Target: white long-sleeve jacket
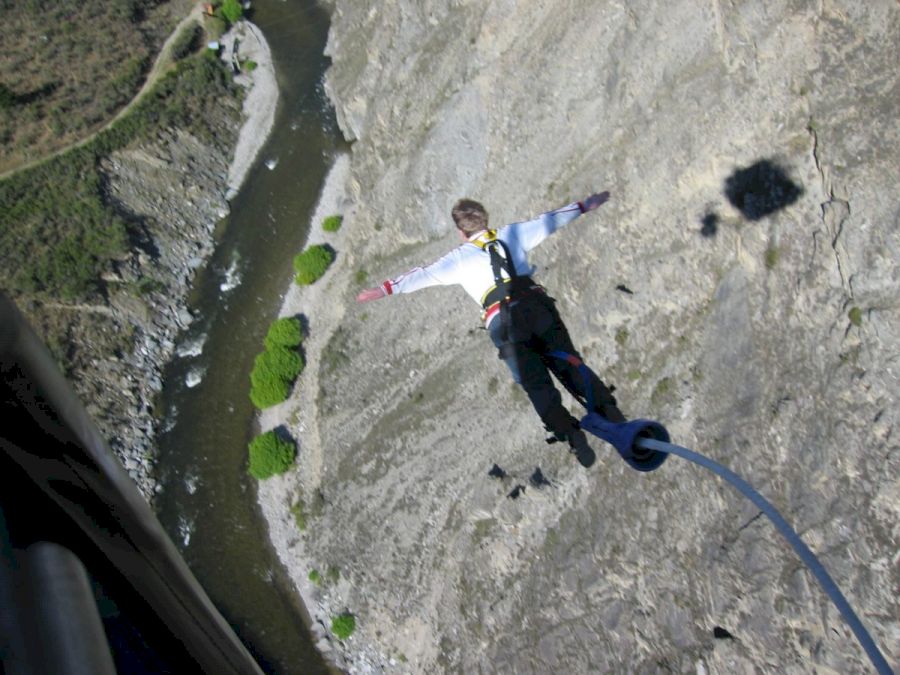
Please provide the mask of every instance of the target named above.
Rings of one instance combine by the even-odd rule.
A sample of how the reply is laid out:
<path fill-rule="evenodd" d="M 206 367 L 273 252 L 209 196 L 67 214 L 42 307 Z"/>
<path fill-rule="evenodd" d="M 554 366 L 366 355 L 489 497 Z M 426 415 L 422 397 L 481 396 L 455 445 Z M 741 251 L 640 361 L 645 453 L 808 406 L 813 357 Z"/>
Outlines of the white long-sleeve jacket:
<path fill-rule="evenodd" d="M 432 286 L 459 284 L 480 305 L 488 292 L 495 284 L 489 253 L 483 248 L 489 237 L 488 231 L 483 231 L 470 237 L 469 241 L 452 250 L 436 261 L 424 267 L 417 267 L 395 278 L 386 281 L 381 285 L 386 294 L 409 293 Z M 517 275 L 531 275 L 534 271 L 527 258 L 528 252 L 557 230 L 584 213 L 582 202 L 575 202 L 543 214 L 532 220 L 509 224 L 496 232 L 496 238 L 507 244 Z M 496 312 L 487 312 L 484 318 L 486 326 L 496 316 Z"/>

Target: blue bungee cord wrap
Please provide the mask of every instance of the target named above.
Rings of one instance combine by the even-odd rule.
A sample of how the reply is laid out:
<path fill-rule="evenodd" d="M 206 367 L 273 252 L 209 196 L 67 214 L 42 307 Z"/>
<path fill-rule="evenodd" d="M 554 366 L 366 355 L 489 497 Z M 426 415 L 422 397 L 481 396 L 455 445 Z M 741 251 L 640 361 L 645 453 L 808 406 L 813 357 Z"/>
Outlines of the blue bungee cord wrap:
<path fill-rule="evenodd" d="M 745 480 L 726 467 L 694 451 L 671 443 L 669 433 L 662 424 L 652 420 L 641 419 L 620 423 L 611 423 L 594 410 L 593 392 L 590 385 L 593 372 L 580 360 L 565 352 L 555 351 L 549 354 L 575 365 L 582 374 L 585 381 L 587 413 L 580 422 L 580 427 L 614 446 L 625 462 L 638 471 L 649 472 L 659 468 L 671 453 L 709 470 L 728 482 L 762 511 L 791 545 L 849 625 L 878 673 L 882 675 L 893 675 L 893 670 L 851 606 L 819 560 L 772 504 L 761 495 Z"/>

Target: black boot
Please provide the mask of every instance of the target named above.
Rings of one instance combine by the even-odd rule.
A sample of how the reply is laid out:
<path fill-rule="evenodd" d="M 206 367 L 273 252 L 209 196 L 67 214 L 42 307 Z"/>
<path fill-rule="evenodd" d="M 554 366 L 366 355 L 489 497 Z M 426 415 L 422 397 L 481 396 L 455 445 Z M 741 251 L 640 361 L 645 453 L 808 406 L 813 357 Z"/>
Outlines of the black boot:
<path fill-rule="evenodd" d="M 589 468 L 595 463 L 596 457 L 595 453 L 588 443 L 587 438 L 583 430 L 579 428 L 574 430 L 569 434 L 568 441 L 571 453 L 574 454 L 579 463 L 585 468 Z"/>
<path fill-rule="evenodd" d="M 570 451 L 585 468 L 592 466 L 596 459 L 596 455 L 588 443 L 585 433 L 580 429 L 578 421 L 567 412 L 561 405 L 544 418 L 545 428 L 553 434 L 548 442 L 566 441 Z"/>

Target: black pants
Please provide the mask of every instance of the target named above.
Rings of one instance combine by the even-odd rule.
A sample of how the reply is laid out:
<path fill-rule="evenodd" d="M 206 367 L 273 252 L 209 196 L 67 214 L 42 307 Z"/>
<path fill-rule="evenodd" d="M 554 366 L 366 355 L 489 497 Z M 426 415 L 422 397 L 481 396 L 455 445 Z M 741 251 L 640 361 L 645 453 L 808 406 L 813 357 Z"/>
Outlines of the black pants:
<path fill-rule="evenodd" d="M 554 351 L 562 351 L 581 359 L 551 298 L 540 292 L 532 292 L 510 303 L 507 309 L 508 316 L 498 315 L 490 325 L 491 338 L 511 372 L 514 380 L 523 387 L 537 413 L 548 430 L 559 436 L 565 436 L 574 428 L 576 421 L 562 404 L 561 396 L 550 376 L 551 372 L 570 393 L 582 402 L 587 399 L 587 387 L 592 388 L 595 411 L 614 422 L 625 421 L 611 392 L 599 378 L 592 373 L 588 383 L 576 365 L 550 355 Z"/>

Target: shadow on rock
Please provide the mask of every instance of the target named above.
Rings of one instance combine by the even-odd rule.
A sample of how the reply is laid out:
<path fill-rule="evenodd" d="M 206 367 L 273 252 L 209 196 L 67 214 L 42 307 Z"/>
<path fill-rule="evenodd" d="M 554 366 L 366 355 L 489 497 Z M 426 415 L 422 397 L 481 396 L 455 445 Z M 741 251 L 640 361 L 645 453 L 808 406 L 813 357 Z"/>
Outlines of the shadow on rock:
<path fill-rule="evenodd" d="M 736 170 L 725 182 L 725 194 L 730 203 L 738 209 L 749 221 L 756 221 L 795 202 L 803 192 L 801 187 L 794 183 L 783 169 L 768 159 L 758 161 L 749 167 Z"/>

